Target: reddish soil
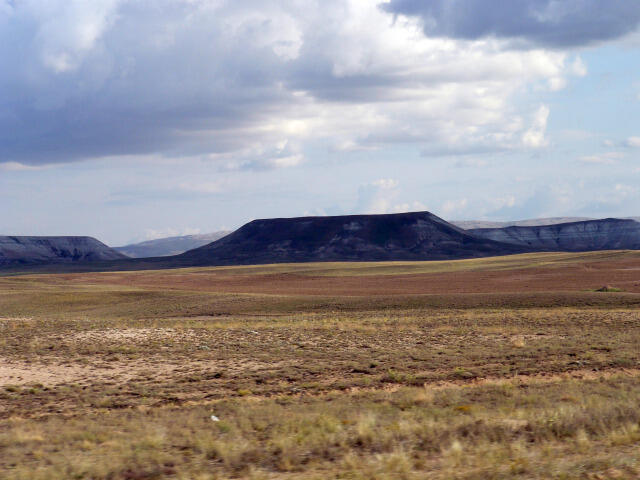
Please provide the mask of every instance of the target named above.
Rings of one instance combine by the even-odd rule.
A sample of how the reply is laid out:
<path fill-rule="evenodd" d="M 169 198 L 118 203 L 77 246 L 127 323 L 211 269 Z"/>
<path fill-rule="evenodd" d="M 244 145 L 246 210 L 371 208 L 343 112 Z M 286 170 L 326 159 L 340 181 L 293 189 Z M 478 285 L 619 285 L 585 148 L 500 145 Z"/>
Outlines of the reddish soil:
<path fill-rule="evenodd" d="M 640 259 L 627 259 L 617 261 L 568 264 L 550 267 L 491 271 L 471 271 L 402 275 L 342 276 L 337 277 L 290 274 L 240 275 L 214 271 L 182 274 L 144 271 L 139 273 L 77 274 L 57 275 L 58 279 L 73 283 L 83 283 L 121 285 L 140 287 L 212 292 L 299 295 L 339 295 L 343 296 L 491 293 L 573 292 L 599 289 L 604 285 L 613 286 L 627 292 L 640 293 Z"/>

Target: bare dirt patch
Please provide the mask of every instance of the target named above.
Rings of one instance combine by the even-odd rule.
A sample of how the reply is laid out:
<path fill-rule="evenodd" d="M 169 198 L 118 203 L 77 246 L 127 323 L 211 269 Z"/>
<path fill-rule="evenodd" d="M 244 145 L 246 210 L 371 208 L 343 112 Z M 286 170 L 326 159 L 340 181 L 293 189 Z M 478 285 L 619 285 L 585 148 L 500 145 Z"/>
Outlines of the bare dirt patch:
<path fill-rule="evenodd" d="M 53 363 L 30 363 L 4 359 L 0 359 L 0 386 L 15 385 L 25 385 L 36 384 L 44 386 L 54 386 L 72 383 L 87 384 L 94 382 L 123 382 L 134 377 L 137 370 L 130 365 L 114 365 L 104 369 L 94 365 L 86 365 Z"/>

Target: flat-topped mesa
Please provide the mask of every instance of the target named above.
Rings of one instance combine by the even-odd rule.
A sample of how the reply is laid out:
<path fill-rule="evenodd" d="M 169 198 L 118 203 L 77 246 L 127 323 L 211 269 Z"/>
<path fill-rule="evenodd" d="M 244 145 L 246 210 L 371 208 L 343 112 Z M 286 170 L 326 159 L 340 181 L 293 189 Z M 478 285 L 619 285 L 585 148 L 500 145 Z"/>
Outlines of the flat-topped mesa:
<path fill-rule="evenodd" d="M 513 226 L 502 228 L 490 228 L 472 229 L 467 231 L 475 236 L 506 243 L 549 251 L 588 251 L 599 250 L 640 249 L 640 223 L 629 219 L 623 219 L 607 218 L 607 219 L 583 221 L 541 226 Z"/>
<path fill-rule="evenodd" d="M 608 219 L 530 227 L 512 227 L 493 229 L 464 230 L 428 212 L 413 212 L 396 214 L 262 219 L 249 222 L 234 232 L 218 240 L 179 255 L 147 258 L 128 258 L 90 237 L 0 237 L 0 269 L 28 271 L 102 271 L 158 269 L 187 267 L 309 262 L 352 261 L 407 261 L 464 259 L 546 251 L 587 251 L 591 250 L 640 249 L 640 223 L 624 219 Z"/>
<path fill-rule="evenodd" d="M 428 212 L 413 212 L 396 214 L 282 218 L 255 220 L 217 241 L 175 257 L 178 261 L 194 265 L 219 265 L 330 261 L 439 260 L 482 257 L 520 253 L 531 249 L 477 237 Z"/>
<path fill-rule="evenodd" d="M 85 236 L 0 236 L 0 266 L 23 265 L 82 262 L 125 259 L 126 256 L 116 251 L 94 238 Z"/>

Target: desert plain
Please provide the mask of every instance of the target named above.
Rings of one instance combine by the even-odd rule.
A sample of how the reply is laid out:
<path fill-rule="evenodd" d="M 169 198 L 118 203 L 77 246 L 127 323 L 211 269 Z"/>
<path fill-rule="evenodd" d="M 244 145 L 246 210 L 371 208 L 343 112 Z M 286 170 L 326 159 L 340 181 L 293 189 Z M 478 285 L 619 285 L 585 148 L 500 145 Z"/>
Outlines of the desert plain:
<path fill-rule="evenodd" d="M 640 251 L 608 251 L 584 253 L 542 253 L 442 262 L 318 263 L 96 273 L 21 274 L 0 276 L 0 479 L 363 479 L 623 479 L 640 478 Z"/>

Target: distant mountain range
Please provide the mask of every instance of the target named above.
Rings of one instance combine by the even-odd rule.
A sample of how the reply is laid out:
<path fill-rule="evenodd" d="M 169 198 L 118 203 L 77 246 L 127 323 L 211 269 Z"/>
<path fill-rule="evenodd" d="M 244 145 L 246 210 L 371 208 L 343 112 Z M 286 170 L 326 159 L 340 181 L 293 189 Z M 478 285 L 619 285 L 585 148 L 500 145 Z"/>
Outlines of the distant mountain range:
<path fill-rule="evenodd" d="M 129 257 L 134 258 L 161 257 L 166 256 L 177 255 L 189 250 L 197 248 L 217 240 L 231 233 L 230 231 L 220 231 L 212 233 L 170 237 L 151 240 L 119 247 L 114 247 L 115 250 Z"/>
<path fill-rule="evenodd" d="M 38 264 L 83 262 L 102 261 L 124 259 L 127 257 L 92 237 L 76 236 L 41 237 L 35 236 L 0 236 L 0 267 Z"/>
<path fill-rule="evenodd" d="M 208 237 L 203 235 L 163 239 L 112 249 L 91 237 L 0 237 L 0 268 L 39 264 L 56 264 L 56 271 L 123 270 L 201 266 L 257 264 L 294 262 L 343 261 L 432 260 L 460 259 L 543 251 L 582 251 L 612 249 L 640 249 L 640 223 L 630 219 L 605 219 L 546 224 L 558 219 L 543 219 L 511 222 L 521 224 L 498 228 L 477 228 L 465 230 L 428 212 L 413 212 L 396 214 L 285 218 L 255 220 L 228 234 L 217 232 Z M 205 244 L 176 255 L 167 255 L 167 249 L 187 248 L 195 242 Z M 123 251 L 140 258 L 124 258 Z M 543 225 L 525 226 L 540 221 Z M 213 237 L 223 237 L 211 242 Z M 456 222 L 465 225 L 472 223 Z"/>

